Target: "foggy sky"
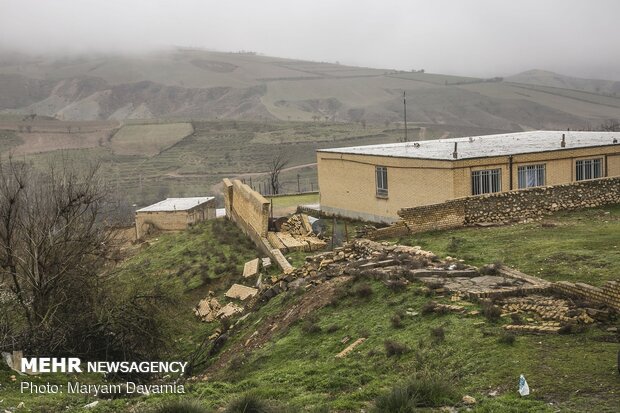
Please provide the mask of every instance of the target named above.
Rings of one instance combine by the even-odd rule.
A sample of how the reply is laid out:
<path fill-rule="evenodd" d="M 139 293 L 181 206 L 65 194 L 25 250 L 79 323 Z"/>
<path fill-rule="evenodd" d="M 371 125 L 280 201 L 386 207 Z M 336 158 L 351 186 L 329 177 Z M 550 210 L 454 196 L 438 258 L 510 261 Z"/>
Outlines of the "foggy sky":
<path fill-rule="evenodd" d="M 620 80 L 620 0 L 374 0 L 28 0 L 0 0 L 0 48 L 32 53 L 137 52 L 172 46 L 200 47 L 222 51 L 250 50 L 268 55 L 382 68 L 407 70 L 424 68 L 428 72 L 481 76 L 504 76 L 535 68 L 576 76 Z"/>

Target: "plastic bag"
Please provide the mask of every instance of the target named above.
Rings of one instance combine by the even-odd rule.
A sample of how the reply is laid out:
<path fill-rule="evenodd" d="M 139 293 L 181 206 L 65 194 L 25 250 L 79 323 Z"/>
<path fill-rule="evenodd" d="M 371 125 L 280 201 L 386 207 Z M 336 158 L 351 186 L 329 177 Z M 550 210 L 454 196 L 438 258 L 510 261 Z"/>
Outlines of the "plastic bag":
<path fill-rule="evenodd" d="M 521 374 L 519 380 L 519 393 L 521 396 L 525 396 L 529 395 L 530 391 L 528 384 L 523 374 Z"/>

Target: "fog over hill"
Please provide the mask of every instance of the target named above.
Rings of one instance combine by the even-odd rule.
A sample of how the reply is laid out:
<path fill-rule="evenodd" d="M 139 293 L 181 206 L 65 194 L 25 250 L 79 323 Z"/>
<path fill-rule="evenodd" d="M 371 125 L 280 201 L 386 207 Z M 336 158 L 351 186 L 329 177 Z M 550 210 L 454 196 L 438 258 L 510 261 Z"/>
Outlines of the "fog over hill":
<path fill-rule="evenodd" d="M 578 79 L 540 71 L 530 71 L 504 79 L 494 78 L 487 79 L 359 67 L 264 56 L 253 53 L 229 53 L 177 48 L 139 54 L 77 54 L 61 57 L 4 53 L 0 55 L 0 113 L 45 115 L 65 120 L 91 120 L 168 118 L 333 121 L 384 123 L 402 121 L 402 93 L 407 92 L 408 122 L 472 126 L 509 130 L 579 127 L 609 118 L 617 118 L 619 113 L 618 82 Z"/>

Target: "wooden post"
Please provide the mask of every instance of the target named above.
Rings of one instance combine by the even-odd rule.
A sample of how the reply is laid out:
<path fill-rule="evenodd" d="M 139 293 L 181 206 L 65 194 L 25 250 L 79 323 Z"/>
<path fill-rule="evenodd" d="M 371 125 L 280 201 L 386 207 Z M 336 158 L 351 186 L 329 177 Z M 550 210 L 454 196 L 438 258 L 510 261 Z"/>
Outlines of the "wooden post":
<path fill-rule="evenodd" d="M 301 175 L 297 174 L 297 181 L 298 189 L 298 193 L 301 193 L 300 184 L 300 176 Z"/>
<path fill-rule="evenodd" d="M 344 224 L 345 234 L 347 244 L 349 241 L 349 237 L 347 221 L 345 219 Z"/>
<path fill-rule="evenodd" d="M 336 223 L 336 219 L 337 218 L 333 217 L 332 227 L 331 242 L 331 250 L 333 250 L 335 245 L 335 235 Z"/>

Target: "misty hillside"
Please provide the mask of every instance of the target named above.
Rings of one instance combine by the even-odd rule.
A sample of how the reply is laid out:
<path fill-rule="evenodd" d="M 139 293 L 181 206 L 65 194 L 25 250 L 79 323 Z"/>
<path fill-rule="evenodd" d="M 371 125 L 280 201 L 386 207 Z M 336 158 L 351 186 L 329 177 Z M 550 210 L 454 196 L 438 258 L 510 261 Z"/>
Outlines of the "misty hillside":
<path fill-rule="evenodd" d="M 505 80 L 511 82 L 542 86 L 546 86 L 564 89 L 571 89 L 616 97 L 620 97 L 620 82 L 600 79 L 586 79 L 567 76 L 548 71 L 540 70 L 530 70 L 506 78 Z"/>
<path fill-rule="evenodd" d="M 620 110 L 620 98 L 613 96 L 618 90 L 618 83 L 569 78 L 538 71 L 525 73 L 506 79 L 481 79 L 414 72 L 402 72 L 269 57 L 248 53 L 225 53 L 185 49 L 131 56 L 125 55 L 105 56 L 89 55 L 59 58 L 0 54 L 0 113 L 45 115 L 64 120 L 91 120 L 173 118 L 275 120 L 310 120 L 383 123 L 402 121 L 402 91 L 407 91 L 408 122 L 514 130 L 579 127 L 617 117 Z"/>

